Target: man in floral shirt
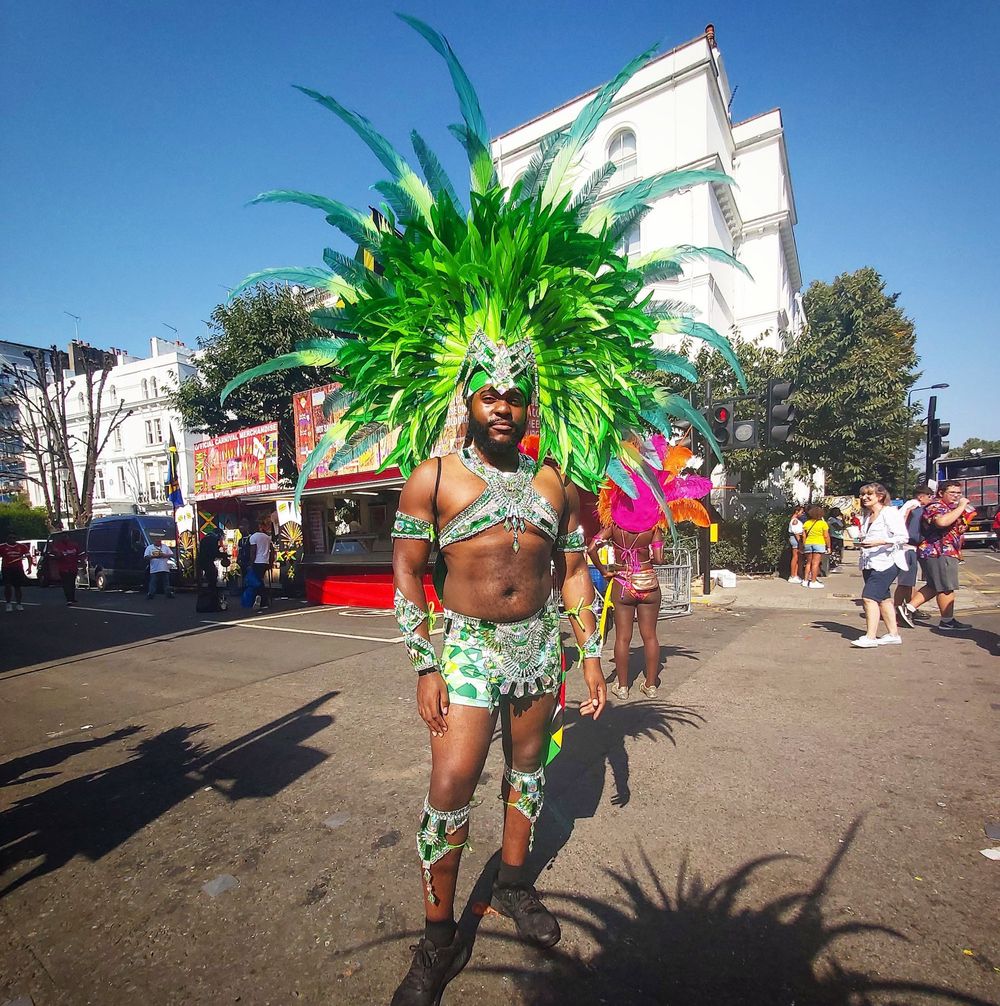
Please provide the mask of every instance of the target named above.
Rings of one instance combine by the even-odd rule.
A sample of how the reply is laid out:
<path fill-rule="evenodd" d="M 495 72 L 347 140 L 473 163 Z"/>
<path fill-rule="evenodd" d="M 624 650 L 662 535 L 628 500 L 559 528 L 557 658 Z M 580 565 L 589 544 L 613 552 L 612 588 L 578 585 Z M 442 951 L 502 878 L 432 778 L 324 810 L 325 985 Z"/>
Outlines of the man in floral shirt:
<path fill-rule="evenodd" d="M 921 540 L 918 547 L 918 556 L 925 583 L 913 596 L 910 602 L 899 606 L 898 613 L 905 623 L 914 628 L 913 613 L 926 601 L 936 597 L 941 616 L 939 628 L 946 631 L 968 630 L 973 627 L 954 618 L 954 594 L 958 587 L 958 566 L 965 533 L 975 513 L 967 498 L 962 495 L 961 483 L 954 481 L 945 481 L 938 488 L 937 498 L 925 507 L 921 523 Z"/>

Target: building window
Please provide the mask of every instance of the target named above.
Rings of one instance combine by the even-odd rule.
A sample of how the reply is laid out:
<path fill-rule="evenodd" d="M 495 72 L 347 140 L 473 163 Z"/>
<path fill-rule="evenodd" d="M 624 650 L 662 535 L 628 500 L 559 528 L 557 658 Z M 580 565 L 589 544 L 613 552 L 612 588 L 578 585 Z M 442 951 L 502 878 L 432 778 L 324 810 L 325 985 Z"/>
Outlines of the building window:
<path fill-rule="evenodd" d="M 113 443 L 114 449 L 118 451 L 122 450 L 122 440 L 120 427 L 116 427 L 113 433 Z"/>
<path fill-rule="evenodd" d="M 113 384 L 109 386 L 109 394 L 112 402 L 116 402 L 117 398 L 117 394 L 115 386 Z"/>
<path fill-rule="evenodd" d="M 156 440 L 154 439 L 153 422 L 152 420 L 145 420 L 145 437 L 147 445 L 152 445 L 156 443 Z"/>
<path fill-rule="evenodd" d="M 116 470 L 117 474 L 117 479 L 119 490 L 119 495 L 124 496 L 126 492 L 126 485 L 125 470 L 123 466 L 118 466 Z"/>
<path fill-rule="evenodd" d="M 147 379 L 143 378 L 141 382 L 141 390 L 143 399 L 149 399 L 149 387 Z"/>
<path fill-rule="evenodd" d="M 82 392 L 80 392 L 77 397 L 78 399 L 78 408 L 81 413 L 84 411 L 85 404 L 85 400 L 84 396 Z"/>
<path fill-rule="evenodd" d="M 631 258 L 635 258 L 640 254 L 641 238 L 640 224 L 636 222 L 620 237 L 616 246 L 616 250 L 617 254 Z"/>
<path fill-rule="evenodd" d="M 155 443 L 162 443 L 162 433 L 161 420 L 157 418 L 153 420 L 155 435 Z"/>
<path fill-rule="evenodd" d="M 97 469 L 95 475 L 95 494 L 98 499 L 102 500 L 106 500 L 106 490 L 104 478 L 104 474 L 102 469 Z"/>
<path fill-rule="evenodd" d="M 608 158 L 617 168 L 611 184 L 618 184 L 632 180 L 637 177 L 636 134 L 630 130 L 622 130 L 615 134 L 608 146 Z"/>
<path fill-rule="evenodd" d="M 156 378 L 152 377 L 150 380 L 151 397 L 155 399 L 158 395 Z"/>

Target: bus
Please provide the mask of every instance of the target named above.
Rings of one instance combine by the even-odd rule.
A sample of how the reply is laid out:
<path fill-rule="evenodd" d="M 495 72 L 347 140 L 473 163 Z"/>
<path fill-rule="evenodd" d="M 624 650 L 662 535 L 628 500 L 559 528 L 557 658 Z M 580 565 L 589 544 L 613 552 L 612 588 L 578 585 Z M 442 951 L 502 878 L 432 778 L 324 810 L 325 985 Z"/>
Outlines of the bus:
<path fill-rule="evenodd" d="M 965 536 L 965 544 L 993 542 L 992 525 L 998 510 L 998 496 L 1000 492 L 1000 454 L 955 459 L 945 458 L 938 459 L 935 465 L 935 476 L 938 481 L 953 480 L 961 484 L 963 493 L 976 510 L 976 514 Z"/>

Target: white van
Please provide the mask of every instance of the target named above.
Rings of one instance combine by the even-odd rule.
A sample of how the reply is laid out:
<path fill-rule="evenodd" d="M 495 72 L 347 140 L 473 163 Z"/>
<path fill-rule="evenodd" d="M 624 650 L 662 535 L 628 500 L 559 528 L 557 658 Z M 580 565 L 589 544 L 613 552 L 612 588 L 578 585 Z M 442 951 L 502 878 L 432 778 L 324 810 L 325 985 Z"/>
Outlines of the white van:
<path fill-rule="evenodd" d="M 24 560 L 24 567 L 26 575 L 29 579 L 36 580 L 38 575 L 38 570 L 39 560 L 48 539 L 27 539 L 25 540 L 20 540 L 18 544 L 23 544 L 29 546 L 30 550 L 30 567 L 28 560 Z"/>

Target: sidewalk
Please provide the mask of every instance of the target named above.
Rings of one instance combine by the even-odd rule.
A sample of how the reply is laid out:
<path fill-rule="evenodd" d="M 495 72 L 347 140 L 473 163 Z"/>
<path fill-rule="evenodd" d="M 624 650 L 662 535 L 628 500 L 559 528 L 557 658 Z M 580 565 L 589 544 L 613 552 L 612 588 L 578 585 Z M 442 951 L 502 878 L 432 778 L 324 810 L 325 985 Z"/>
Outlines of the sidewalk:
<path fill-rule="evenodd" d="M 860 599 L 863 582 L 855 553 L 847 552 L 843 563 L 827 577 L 821 579 L 824 590 L 807 589 L 775 576 L 739 576 L 736 589 L 714 587 L 709 597 L 694 597 L 693 602 L 719 607 L 731 607 L 739 609 L 805 610 L 823 612 L 845 612 L 860 609 Z M 973 587 L 963 575 L 956 603 L 956 614 L 960 618 L 962 611 L 997 610 L 997 599 Z M 936 617 L 936 607 L 932 603 L 922 609 Z"/>

